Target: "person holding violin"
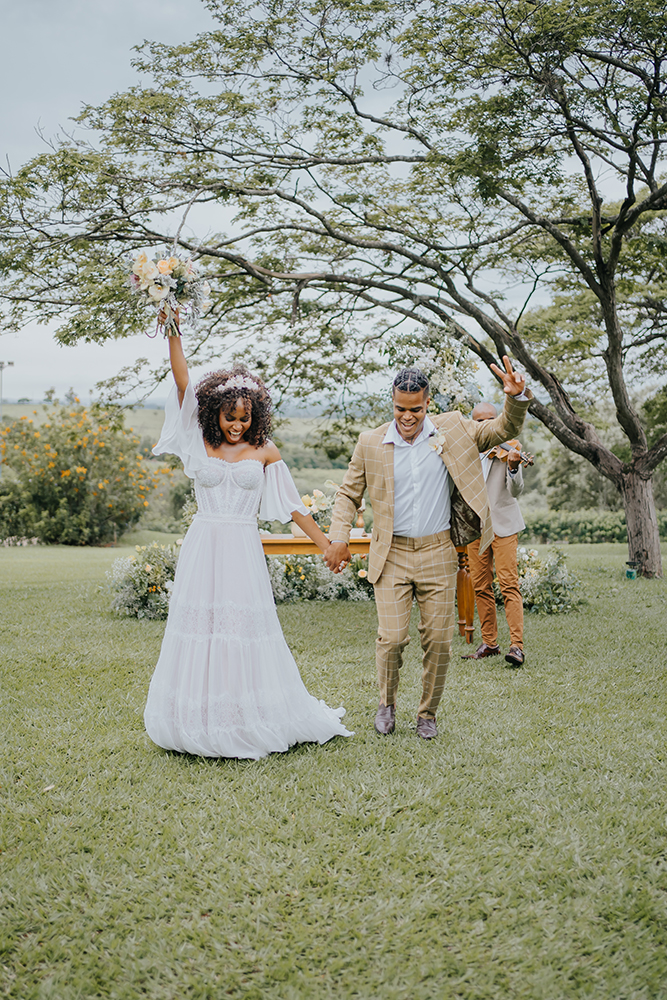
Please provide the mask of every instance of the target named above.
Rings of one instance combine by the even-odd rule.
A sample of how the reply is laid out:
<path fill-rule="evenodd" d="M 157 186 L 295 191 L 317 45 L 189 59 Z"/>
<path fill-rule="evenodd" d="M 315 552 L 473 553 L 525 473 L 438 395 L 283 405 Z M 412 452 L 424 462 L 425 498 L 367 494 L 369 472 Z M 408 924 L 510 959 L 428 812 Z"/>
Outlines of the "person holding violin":
<path fill-rule="evenodd" d="M 486 487 L 494 534 L 491 545 L 480 555 L 480 539 L 468 544 L 469 566 L 481 628 L 482 643 L 476 651 L 463 657 L 467 659 L 479 659 L 500 654 L 495 598 L 493 588 L 493 572 L 494 564 L 503 597 L 506 617 L 510 634 L 510 647 L 505 659 L 508 664 L 517 667 L 523 665 L 525 658 L 523 650 L 523 604 L 519 586 L 517 559 L 518 534 L 525 526 L 517 500 L 524 488 L 522 465 L 534 463 L 532 457 L 522 452 L 519 440 L 512 440 L 491 448 L 480 456 Z M 497 418 L 496 408 L 490 403 L 482 402 L 473 409 L 472 419 L 479 423 Z"/>

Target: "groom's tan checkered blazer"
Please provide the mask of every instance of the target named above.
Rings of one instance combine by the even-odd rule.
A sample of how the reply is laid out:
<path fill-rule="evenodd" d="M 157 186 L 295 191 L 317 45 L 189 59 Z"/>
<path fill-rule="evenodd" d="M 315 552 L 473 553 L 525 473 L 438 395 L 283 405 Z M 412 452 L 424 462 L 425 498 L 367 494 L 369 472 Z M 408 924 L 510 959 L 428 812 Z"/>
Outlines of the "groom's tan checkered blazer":
<path fill-rule="evenodd" d="M 366 488 L 368 488 L 374 519 L 370 552 L 368 578 L 374 584 L 380 577 L 392 542 L 394 507 L 394 444 L 382 444 L 389 424 L 385 424 L 378 428 L 361 434 L 335 502 L 329 535 L 331 539 L 348 541 L 352 524 Z M 480 551 L 484 551 L 492 541 L 493 530 L 479 453 L 515 436 L 522 427 L 526 411 L 532 397 L 530 390 L 525 390 L 526 400 L 518 401 L 507 394 L 503 413 L 495 419 L 478 422 L 466 419 L 457 411 L 431 417 L 440 434 L 444 432 L 442 458 L 454 483 L 467 503 L 480 518 L 482 527 Z"/>

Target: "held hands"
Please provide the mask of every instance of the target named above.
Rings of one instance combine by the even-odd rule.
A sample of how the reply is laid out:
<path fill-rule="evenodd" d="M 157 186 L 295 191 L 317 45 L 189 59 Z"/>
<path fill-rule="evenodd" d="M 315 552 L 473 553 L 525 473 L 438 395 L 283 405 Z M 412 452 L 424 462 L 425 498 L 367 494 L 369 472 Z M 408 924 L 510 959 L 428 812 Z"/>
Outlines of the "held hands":
<path fill-rule="evenodd" d="M 342 542 L 334 542 L 330 544 L 323 554 L 323 559 L 327 567 L 335 574 L 340 573 L 347 565 L 351 559 L 351 553 L 347 544 Z"/>
<path fill-rule="evenodd" d="M 525 375 L 514 371 L 507 355 L 502 358 L 505 367 L 505 371 L 501 370 L 498 366 L 494 364 L 490 365 L 490 370 L 494 372 L 501 379 L 505 393 L 514 396 L 521 395 L 525 389 Z"/>

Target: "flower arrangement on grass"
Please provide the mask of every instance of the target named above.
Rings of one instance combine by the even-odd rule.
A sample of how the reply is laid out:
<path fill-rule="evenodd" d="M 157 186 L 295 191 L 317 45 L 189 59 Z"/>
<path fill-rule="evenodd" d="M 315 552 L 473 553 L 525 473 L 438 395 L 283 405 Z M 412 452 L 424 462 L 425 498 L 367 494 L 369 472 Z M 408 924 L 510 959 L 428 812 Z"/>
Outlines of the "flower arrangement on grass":
<path fill-rule="evenodd" d="M 519 584 L 524 606 L 534 613 L 551 614 L 569 613 L 583 602 L 579 594 L 581 584 L 579 578 L 567 568 L 565 552 L 554 546 L 549 546 L 547 559 L 541 559 L 537 550 L 520 547 L 518 553 Z M 496 603 L 502 604 L 503 600 L 498 580 L 494 577 L 493 585 Z"/>
<path fill-rule="evenodd" d="M 165 619 L 168 613 L 170 593 L 172 589 L 179 549 L 177 545 L 162 545 L 155 542 L 148 546 L 136 546 L 137 556 L 116 559 L 106 575 L 112 595 L 112 610 L 121 615 L 137 618 L 156 619 Z"/>
<path fill-rule="evenodd" d="M 180 336 L 180 325 L 183 320 L 195 325 L 203 310 L 208 307 L 210 290 L 208 282 L 200 278 L 191 258 L 184 259 L 174 254 L 149 258 L 144 250 L 129 261 L 129 280 L 132 290 L 156 309 L 158 319 L 157 328 L 170 336 Z"/>
<path fill-rule="evenodd" d="M 316 555 L 296 556 L 267 556 L 267 564 L 274 597 L 277 603 L 290 603 L 301 600 L 339 600 L 362 601 L 374 600 L 374 590 L 367 578 L 367 556 L 354 556 L 344 571 L 339 574 L 332 574 L 325 566 L 320 556 Z"/>
<path fill-rule="evenodd" d="M 137 556 L 116 559 L 107 573 L 108 585 L 112 595 L 111 609 L 118 614 L 134 618 L 163 619 L 167 617 L 180 544 L 181 540 L 173 545 L 136 546 Z M 335 575 L 328 570 L 319 556 L 310 555 L 300 556 L 267 556 L 267 566 L 274 596 L 277 603 L 290 603 L 302 600 L 337 600 L 366 601 L 374 599 L 374 591 L 367 578 L 367 556 L 355 556 L 343 572 Z"/>

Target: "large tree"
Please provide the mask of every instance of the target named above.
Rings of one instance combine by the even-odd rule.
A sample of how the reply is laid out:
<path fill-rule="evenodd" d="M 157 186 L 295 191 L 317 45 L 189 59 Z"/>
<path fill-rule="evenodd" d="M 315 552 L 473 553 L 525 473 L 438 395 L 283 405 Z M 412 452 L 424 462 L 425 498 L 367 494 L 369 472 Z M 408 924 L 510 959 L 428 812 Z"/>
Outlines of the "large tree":
<path fill-rule="evenodd" d="M 180 47 L 144 44 L 137 58 L 138 69 L 155 80 L 83 112 L 79 122 L 92 130 L 88 141 L 67 139 L 5 180 L 2 211 L 7 221 L 0 260 L 7 323 L 20 325 L 32 311 L 42 320 L 57 319 L 62 342 L 122 336 L 147 322 L 125 284 L 120 258 L 132 248 L 176 242 L 202 259 L 214 287 L 214 306 L 189 351 L 204 358 L 220 351 L 220 337 L 241 336 L 247 357 L 284 385 L 334 391 L 370 371 L 400 322 L 458 337 L 487 367 L 507 352 L 526 370 L 537 396 L 530 409 L 568 449 L 584 457 L 620 490 L 627 517 L 630 554 L 647 577 L 662 574 L 651 474 L 667 454 L 667 434 L 650 444 L 629 387 L 664 374 L 666 315 L 664 146 L 667 122 L 667 17 L 662 0 L 448 0 L 266 0 L 262 2 L 207 0 L 217 28 Z M 609 393 L 630 454 L 624 461 L 606 446 L 588 415 L 592 402 Z"/>

